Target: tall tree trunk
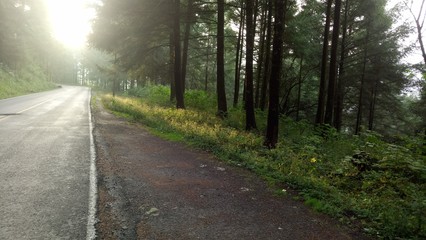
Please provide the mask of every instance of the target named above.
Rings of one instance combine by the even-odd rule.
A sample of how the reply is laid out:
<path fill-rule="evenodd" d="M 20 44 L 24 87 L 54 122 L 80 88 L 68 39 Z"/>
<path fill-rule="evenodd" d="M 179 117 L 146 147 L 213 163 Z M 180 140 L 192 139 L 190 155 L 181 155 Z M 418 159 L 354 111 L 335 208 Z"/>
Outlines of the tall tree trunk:
<path fill-rule="evenodd" d="M 260 108 L 263 112 L 266 106 L 266 98 L 268 86 L 268 82 L 270 77 L 271 72 L 270 69 L 270 61 L 271 49 L 270 44 L 271 46 L 272 32 L 272 17 L 273 5 L 269 0 L 268 7 L 268 11 L 267 30 L 265 44 L 265 57 L 264 74 L 262 80 L 261 90 L 260 103 Z"/>
<path fill-rule="evenodd" d="M 301 100 L 301 96 L 302 80 L 303 60 L 303 55 L 300 59 L 299 68 L 298 85 L 297 101 L 296 106 L 296 121 L 299 121 L 300 106 Z"/>
<path fill-rule="evenodd" d="M 137 76 L 136 83 L 136 87 L 138 87 L 142 86 L 142 77 L 140 74 Z M 173 76 L 172 75 L 173 71 L 170 71 L 169 74 L 171 74 L 171 80 Z M 172 65 L 171 63 L 170 65 Z"/>
<path fill-rule="evenodd" d="M 336 0 L 335 3 L 334 12 L 333 31 L 331 51 L 329 76 L 328 89 L 326 108 L 325 117 L 325 123 L 331 125 L 333 124 L 333 111 L 335 107 L 336 84 L 337 78 L 337 53 L 339 42 L 340 19 L 341 9 L 341 4 L 342 0 Z"/>
<path fill-rule="evenodd" d="M 242 42 L 240 52 L 240 58 L 239 69 L 242 69 L 243 62 L 242 60 L 244 55 L 246 55 L 246 48 L 244 43 L 246 42 L 246 33 L 245 35 L 246 23 L 245 18 L 247 13 L 245 12 L 244 20 L 244 24 L 242 38 Z M 243 105 L 244 110 L 245 108 L 245 99 L 246 95 L 245 94 L 246 82 L 244 78 L 243 83 L 243 92 L 242 96 L 243 98 L 242 102 L 244 103 Z"/>
<path fill-rule="evenodd" d="M 371 90 L 370 99 L 369 117 L 369 125 L 368 129 L 371 131 L 373 130 L 374 122 L 374 117 L 376 105 L 377 95 L 378 79 L 375 79 Z"/>
<path fill-rule="evenodd" d="M 225 0 L 218 0 L 218 12 L 217 35 L 217 94 L 218 110 L 217 115 L 224 119 L 227 115 L 227 102 L 225 90 L 225 82 L 224 59 L 224 10 Z"/>
<path fill-rule="evenodd" d="M 135 85 L 135 81 L 132 77 L 132 79 L 130 79 L 130 83 L 129 87 L 130 89 L 134 89 Z"/>
<path fill-rule="evenodd" d="M 170 101 L 173 102 L 176 98 L 176 89 L 175 85 L 174 64 L 175 55 L 174 42 L 174 31 L 170 31 L 170 35 L 169 42 L 170 40 L 169 57 L 169 69 L 170 87 Z"/>
<path fill-rule="evenodd" d="M 270 87 L 269 94 L 269 105 L 266 138 L 264 144 L 266 146 L 269 148 L 275 148 L 278 141 L 279 115 L 280 110 L 279 103 L 279 94 L 281 74 L 282 64 L 282 47 L 283 43 L 284 21 L 285 7 L 287 3 L 287 0 L 275 0 L 275 14 L 274 31 L 273 46 L 272 67 L 271 74 L 269 82 Z"/>
<path fill-rule="evenodd" d="M 267 15 L 267 8 L 263 8 L 265 9 L 262 11 L 261 24 L 261 30 L 259 48 L 259 59 L 257 65 L 256 79 L 255 98 L 255 107 L 259 109 L 260 103 L 260 91 L 262 80 L 263 68 L 263 64 L 265 53 L 265 38 L 267 25 L 266 21 Z"/>
<path fill-rule="evenodd" d="M 254 34 L 256 34 L 257 23 L 257 19 L 259 12 L 259 0 L 254 0 L 253 16 L 253 20 Z"/>
<path fill-rule="evenodd" d="M 290 99 L 291 93 L 294 87 L 298 85 L 293 83 L 289 81 L 287 84 L 289 86 L 285 88 L 285 92 L 280 102 L 281 110 L 280 112 L 282 113 L 286 113 L 286 115 L 287 115 L 289 108 Z M 297 59 L 297 58 L 296 54 L 293 58 L 291 63 L 288 69 L 293 69 L 293 67 Z M 283 82 L 286 83 L 286 79 L 287 75 L 284 75 L 283 78 Z"/>
<path fill-rule="evenodd" d="M 183 86 L 181 76 L 181 71 L 182 67 L 181 62 L 181 53 L 180 30 L 180 0 L 174 0 L 175 13 L 174 20 L 174 26 L 173 30 L 174 36 L 174 48 L 175 52 L 174 65 L 174 72 L 176 92 L 176 108 L 179 109 L 183 109 L 185 108 L 184 103 L 184 97 Z"/>
<path fill-rule="evenodd" d="M 331 18 L 331 14 L 332 0 L 327 0 L 326 15 L 326 19 L 324 31 L 324 35 L 322 52 L 321 69 L 320 84 L 318 98 L 318 104 L 316 118 L 316 123 L 319 124 L 323 124 L 324 122 L 325 109 L 326 89 L 326 74 L 328 58 L 329 35 Z"/>
<path fill-rule="evenodd" d="M 254 42 L 255 32 L 254 34 L 253 16 L 254 4 L 253 0 L 246 0 L 246 23 L 247 31 L 246 29 L 247 34 L 246 39 L 246 68 L 245 91 L 245 98 L 246 120 L 246 130 L 251 130 L 257 128 L 256 123 L 254 110 L 253 77 Z"/>
<path fill-rule="evenodd" d="M 345 5 L 345 11 L 343 27 L 342 32 L 342 37 L 340 55 L 339 72 L 337 88 L 336 99 L 335 109 L 334 122 L 334 126 L 340 133 L 342 125 L 343 108 L 344 94 L 345 82 L 344 84 L 345 70 L 346 48 L 346 43 L 348 23 L 349 3 L 350 0 L 346 0 Z"/>
<path fill-rule="evenodd" d="M 182 71 L 181 73 L 183 92 L 185 92 L 186 86 L 186 79 L 187 65 L 189 46 L 189 39 L 191 31 L 191 25 L 193 10 L 193 0 L 188 0 L 185 28 L 183 44 L 182 61 Z"/>
<path fill-rule="evenodd" d="M 240 88 L 240 76 L 241 62 L 242 56 L 241 58 L 242 48 L 243 44 L 242 43 L 244 34 L 243 29 L 244 31 L 244 27 L 245 11 L 243 5 L 243 1 L 242 1 L 240 21 L 239 30 L 236 49 L 236 58 L 235 67 L 234 88 L 234 92 L 233 107 L 236 107 L 238 104 Z"/>
<path fill-rule="evenodd" d="M 116 93 L 116 89 L 117 89 L 116 87 L 117 83 L 116 85 L 117 79 L 117 72 L 116 68 L 117 64 L 117 55 L 115 52 L 114 57 L 113 72 L 112 77 L 113 77 L 112 81 L 113 81 L 112 85 L 112 89 L 113 97 L 115 97 Z"/>
<path fill-rule="evenodd" d="M 205 73 L 205 84 L 204 89 L 206 93 L 208 90 L 208 85 L 209 73 L 210 57 L 210 36 L 207 36 L 207 51 L 206 58 Z"/>
<path fill-rule="evenodd" d="M 366 69 L 368 52 L 369 31 L 367 28 L 367 35 L 365 41 L 365 47 L 363 61 L 363 68 L 361 78 L 360 89 L 358 103 L 358 107 L 356 123 L 355 128 L 355 135 L 359 135 L 362 118 L 362 112 L 363 108 L 362 107 L 364 90 L 365 80 Z"/>

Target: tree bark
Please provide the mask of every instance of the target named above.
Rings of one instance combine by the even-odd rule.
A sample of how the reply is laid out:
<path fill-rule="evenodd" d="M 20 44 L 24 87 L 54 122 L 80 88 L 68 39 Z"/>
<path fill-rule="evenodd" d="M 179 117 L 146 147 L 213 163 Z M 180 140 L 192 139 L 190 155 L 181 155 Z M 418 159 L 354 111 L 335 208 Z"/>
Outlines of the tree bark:
<path fill-rule="evenodd" d="M 253 77 L 254 41 L 255 36 L 253 22 L 253 13 L 254 4 L 253 0 L 246 0 L 246 23 L 247 31 L 246 29 L 247 34 L 246 39 L 246 68 L 245 91 L 245 98 L 246 120 L 246 130 L 248 131 L 257 128 L 256 123 L 254 110 Z"/>
<path fill-rule="evenodd" d="M 377 95 L 378 81 L 379 83 L 378 79 L 375 79 L 371 91 L 370 100 L 369 117 L 369 125 L 368 129 L 371 131 L 373 130 L 374 122 L 374 117 L 376 105 Z"/>
<path fill-rule="evenodd" d="M 265 53 L 265 38 L 266 34 L 267 22 L 266 18 L 268 13 L 266 8 L 264 9 L 262 13 L 261 22 L 261 30 L 259 48 L 259 59 L 257 64 L 256 81 L 255 102 L 255 107 L 259 109 L 260 103 L 260 91 L 262 80 L 262 75 L 264 71 L 263 69 L 263 65 Z M 266 4 L 272 4 L 267 2 Z"/>
<path fill-rule="evenodd" d="M 208 84 L 209 72 L 210 56 L 210 36 L 207 36 L 208 40 L 207 38 L 207 52 L 206 57 L 207 57 L 206 61 L 205 70 L 205 84 L 204 89 L 206 93 L 208 90 Z"/>
<path fill-rule="evenodd" d="M 186 81 L 187 63 L 188 59 L 189 43 L 189 39 L 191 31 L 191 25 L 193 10 L 193 0 L 188 0 L 185 28 L 183 44 L 182 59 L 182 71 L 181 73 L 183 92 L 185 92 L 186 86 Z"/>
<path fill-rule="evenodd" d="M 271 74 L 269 82 L 270 87 L 269 94 L 269 104 L 267 126 L 266 138 L 264 144 L 267 148 L 275 148 L 278 141 L 279 115 L 280 110 L 279 103 L 279 94 L 281 74 L 282 64 L 282 47 L 283 43 L 284 21 L 285 8 L 287 1 L 275 0 L 275 14 L 274 31 L 273 44 L 272 67 Z"/>
<path fill-rule="evenodd" d="M 358 107 L 356 123 L 355 128 L 355 135 L 359 135 L 362 118 L 362 112 L 363 108 L 362 107 L 364 90 L 365 80 L 365 76 L 367 61 L 368 51 L 369 31 L 367 27 L 367 35 L 365 41 L 365 45 L 363 61 L 363 67 L 359 92 Z"/>
<path fill-rule="evenodd" d="M 336 99 L 335 109 L 334 122 L 334 126 L 339 132 L 341 131 L 342 123 L 343 110 L 344 92 L 345 84 L 344 82 L 345 70 L 346 48 L 346 43 L 348 23 L 349 4 L 350 0 L 346 0 L 345 5 L 345 11 L 343 27 L 342 32 L 341 51 L 340 55 L 339 72 L 337 88 Z"/>
<path fill-rule="evenodd" d="M 303 55 L 300 59 L 299 68 L 298 85 L 297 101 L 296 106 L 296 121 L 299 121 L 300 106 L 301 100 L 301 96 L 302 80 L 303 62 Z"/>
<path fill-rule="evenodd" d="M 332 0 L 327 0 L 326 15 L 326 19 L 324 31 L 323 47 L 322 52 L 321 69 L 320 84 L 318 98 L 318 105 L 316 117 L 316 123 L 319 124 L 323 124 L 324 122 L 325 109 L 326 89 L 326 75 L 328 55 L 329 35 L 330 26 L 331 18 L 331 14 Z"/>
<path fill-rule="evenodd" d="M 240 57 L 242 50 L 242 43 L 244 34 L 243 29 L 244 31 L 244 11 L 245 13 L 244 8 L 245 7 L 241 6 L 241 12 L 239 30 L 236 48 L 236 58 L 235 67 L 234 88 L 234 92 L 233 107 L 237 107 L 239 99 L 240 85 L 240 77 L 241 61 L 241 57 Z"/>
<path fill-rule="evenodd" d="M 170 31 L 170 35 L 169 39 L 170 43 L 169 54 L 169 68 L 170 86 L 170 102 L 173 102 L 176 98 L 175 76 L 174 73 L 174 61 L 175 57 L 174 40 L 174 31 Z"/>
<path fill-rule="evenodd" d="M 218 0 L 218 12 L 217 35 L 217 90 L 217 94 L 218 110 L 217 115 L 224 119 L 227 115 L 227 102 L 225 90 L 225 82 L 224 59 L 224 10 L 225 0 Z"/>
<path fill-rule="evenodd" d="M 272 17 L 273 5 L 269 1 L 268 10 L 267 31 L 266 35 L 266 39 L 265 46 L 266 44 L 265 53 L 265 59 L 264 74 L 262 80 L 260 102 L 260 108 L 263 112 L 266 106 L 266 98 L 268 87 L 268 83 L 271 71 L 270 70 L 270 62 L 271 48 L 270 48 L 272 36 Z"/>
<path fill-rule="evenodd" d="M 337 77 L 337 53 L 339 42 L 340 19 L 341 9 L 341 4 L 342 0 L 335 0 L 334 14 L 333 29 L 332 41 L 330 61 L 329 77 L 328 88 L 326 108 L 325 117 L 325 123 L 331 125 L 333 124 L 333 113 L 335 106 L 336 85 Z"/>
<path fill-rule="evenodd" d="M 174 73 L 176 93 L 176 108 L 179 109 L 183 109 L 185 108 L 184 103 L 184 97 L 183 86 L 181 76 L 181 71 L 182 67 L 181 62 L 181 53 L 180 30 L 180 0 L 174 0 L 175 13 L 174 20 L 173 34 L 174 36 L 174 48 L 175 52 L 174 61 Z"/>

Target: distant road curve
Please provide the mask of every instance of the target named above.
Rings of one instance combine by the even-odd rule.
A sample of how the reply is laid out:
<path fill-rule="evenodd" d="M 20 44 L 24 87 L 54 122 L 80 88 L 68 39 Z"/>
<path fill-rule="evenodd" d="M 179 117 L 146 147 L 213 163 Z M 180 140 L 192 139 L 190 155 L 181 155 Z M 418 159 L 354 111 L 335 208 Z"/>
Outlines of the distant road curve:
<path fill-rule="evenodd" d="M 94 211 L 96 196 L 96 184 L 94 164 L 93 140 L 91 135 L 90 102 L 90 88 L 64 86 L 55 90 L 18 97 L 0 100 L 0 239 L 93 239 L 95 235 L 94 226 Z"/>

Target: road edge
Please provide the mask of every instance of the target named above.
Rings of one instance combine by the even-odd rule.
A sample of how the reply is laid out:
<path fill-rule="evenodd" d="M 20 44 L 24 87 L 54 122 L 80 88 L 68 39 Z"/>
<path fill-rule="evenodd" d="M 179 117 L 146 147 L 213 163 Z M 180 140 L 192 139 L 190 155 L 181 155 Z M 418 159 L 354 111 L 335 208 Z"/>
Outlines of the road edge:
<path fill-rule="evenodd" d="M 96 210 L 97 196 L 97 181 L 96 158 L 96 153 L 93 134 L 94 129 L 93 127 L 91 107 L 92 97 L 91 89 L 89 87 L 88 93 L 89 97 L 88 102 L 89 128 L 90 148 L 90 160 L 89 191 L 89 195 L 88 218 L 87 227 L 86 240 L 92 240 L 96 239 L 96 230 L 95 226 L 97 222 L 96 216 L 97 208 Z"/>

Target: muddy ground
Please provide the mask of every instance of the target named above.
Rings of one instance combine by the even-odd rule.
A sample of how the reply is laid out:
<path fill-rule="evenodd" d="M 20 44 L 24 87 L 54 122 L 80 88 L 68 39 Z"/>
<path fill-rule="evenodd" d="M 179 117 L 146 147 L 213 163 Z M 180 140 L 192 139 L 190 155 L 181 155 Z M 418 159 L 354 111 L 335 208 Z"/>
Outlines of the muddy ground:
<path fill-rule="evenodd" d="M 93 110 L 95 143 L 97 152 L 98 184 L 99 189 L 97 234 L 99 239 L 154 239 L 158 240 L 169 239 L 177 240 L 206 239 L 332 239 L 368 239 L 356 229 L 341 226 L 338 222 L 311 210 L 300 202 L 293 200 L 291 194 L 276 196 L 260 178 L 246 170 L 226 165 L 208 153 L 193 149 L 180 143 L 166 141 L 150 134 L 142 125 L 128 122 L 109 113 L 99 103 Z"/>

